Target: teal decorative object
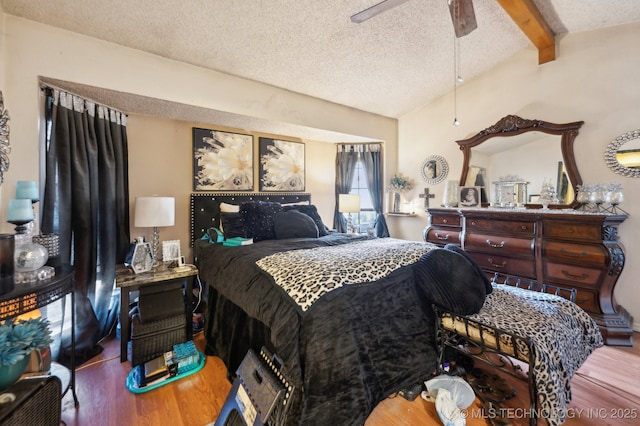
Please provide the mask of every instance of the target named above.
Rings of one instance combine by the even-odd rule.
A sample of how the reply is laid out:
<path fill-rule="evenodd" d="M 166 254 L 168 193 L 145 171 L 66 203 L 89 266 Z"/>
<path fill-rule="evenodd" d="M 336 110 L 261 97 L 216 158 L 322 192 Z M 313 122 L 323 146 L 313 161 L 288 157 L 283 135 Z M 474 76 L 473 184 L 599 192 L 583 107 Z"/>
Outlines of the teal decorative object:
<path fill-rule="evenodd" d="M 30 358 L 25 356 L 20 360 L 12 364 L 0 364 L 0 392 L 4 391 L 12 386 L 14 383 L 18 381 L 21 376 L 24 372 L 29 362 Z"/>

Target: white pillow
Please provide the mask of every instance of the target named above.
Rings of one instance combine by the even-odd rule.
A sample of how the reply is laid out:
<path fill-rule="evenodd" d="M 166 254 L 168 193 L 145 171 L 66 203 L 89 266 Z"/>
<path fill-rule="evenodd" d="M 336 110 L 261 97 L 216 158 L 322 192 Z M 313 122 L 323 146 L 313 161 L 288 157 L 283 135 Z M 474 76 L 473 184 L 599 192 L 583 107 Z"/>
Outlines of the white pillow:
<path fill-rule="evenodd" d="M 235 205 L 222 202 L 221 204 L 220 202 L 220 212 L 231 213 L 235 212 L 239 212 L 239 205 Z"/>

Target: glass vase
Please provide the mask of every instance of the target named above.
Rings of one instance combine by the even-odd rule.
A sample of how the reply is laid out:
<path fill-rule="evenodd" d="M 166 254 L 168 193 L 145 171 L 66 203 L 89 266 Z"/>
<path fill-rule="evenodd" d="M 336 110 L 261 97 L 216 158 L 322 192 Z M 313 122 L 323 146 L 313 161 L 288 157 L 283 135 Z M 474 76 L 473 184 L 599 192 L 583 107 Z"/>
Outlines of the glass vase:
<path fill-rule="evenodd" d="M 400 212 L 401 198 L 401 194 L 398 192 L 394 192 L 393 205 L 393 213 L 398 213 Z"/>

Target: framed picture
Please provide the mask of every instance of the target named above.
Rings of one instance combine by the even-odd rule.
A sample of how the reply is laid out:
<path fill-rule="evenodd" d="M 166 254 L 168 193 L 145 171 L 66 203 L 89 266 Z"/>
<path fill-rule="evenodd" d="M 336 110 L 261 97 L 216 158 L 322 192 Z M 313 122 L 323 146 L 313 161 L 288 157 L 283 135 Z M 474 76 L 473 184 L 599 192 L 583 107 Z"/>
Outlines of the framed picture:
<path fill-rule="evenodd" d="M 481 187 L 475 186 L 464 186 L 459 188 L 459 205 L 466 207 L 480 207 L 481 203 L 480 192 Z"/>
<path fill-rule="evenodd" d="M 179 262 L 181 255 L 180 240 L 169 240 L 162 242 L 162 259 L 165 264 L 169 264 L 173 266 L 177 266 Z"/>
<path fill-rule="evenodd" d="M 259 167 L 260 185 L 260 191 L 275 191 L 290 192 L 305 191 L 305 144 L 300 142 L 294 142 L 261 137 L 259 140 L 259 149 L 260 163 Z"/>
<path fill-rule="evenodd" d="M 530 194 L 528 197 L 528 203 L 533 204 L 539 204 L 540 202 L 540 194 Z"/>
<path fill-rule="evenodd" d="M 194 191 L 253 191 L 253 159 L 254 141 L 252 135 L 241 134 L 193 127 L 193 161 Z"/>
<path fill-rule="evenodd" d="M 447 162 L 445 158 L 441 156 L 437 155 L 428 156 L 423 162 L 420 170 L 421 174 L 424 181 L 429 184 L 436 184 L 443 181 L 446 177 L 448 173 L 449 167 Z"/>
<path fill-rule="evenodd" d="M 140 242 L 136 243 L 132 257 L 131 264 L 134 273 L 138 273 L 147 272 L 151 270 L 153 266 L 153 258 L 152 251 L 150 243 L 146 242 Z"/>

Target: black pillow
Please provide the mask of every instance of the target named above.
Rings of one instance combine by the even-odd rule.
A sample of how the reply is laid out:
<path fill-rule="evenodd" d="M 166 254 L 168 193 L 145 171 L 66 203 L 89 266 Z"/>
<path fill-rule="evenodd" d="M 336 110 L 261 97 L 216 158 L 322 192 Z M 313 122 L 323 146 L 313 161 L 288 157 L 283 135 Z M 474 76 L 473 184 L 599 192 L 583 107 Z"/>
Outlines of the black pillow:
<path fill-rule="evenodd" d="M 319 232 L 319 236 L 323 236 L 328 235 L 328 228 L 324 225 L 315 205 L 291 205 L 287 206 L 283 206 L 283 211 L 289 211 L 296 210 L 301 212 L 307 215 L 312 218 L 316 225 Z"/>
<path fill-rule="evenodd" d="M 257 201 L 249 201 L 240 203 L 240 214 L 242 219 L 244 232 L 247 238 L 253 238 L 255 242 L 276 238 L 274 227 L 275 216 L 282 210 L 281 204 L 277 202 Z"/>
<path fill-rule="evenodd" d="M 274 227 L 276 236 L 279 239 L 294 238 L 318 238 L 319 234 L 318 227 L 311 217 L 297 210 L 293 210 L 289 211 L 282 211 L 276 215 Z"/>
<path fill-rule="evenodd" d="M 221 212 L 221 216 L 222 230 L 224 234 L 225 238 L 245 237 L 244 224 L 240 213 L 226 212 Z"/>
<path fill-rule="evenodd" d="M 417 288 L 431 303 L 441 308 L 456 314 L 465 315 L 477 313 L 483 305 L 486 297 L 485 287 L 481 277 L 476 269 L 462 256 L 452 251 L 437 248 L 431 250 L 423 255 L 414 266 L 414 276 Z"/>
<path fill-rule="evenodd" d="M 491 283 L 485 274 L 475 260 L 459 246 L 451 243 L 445 245 L 444 248 L 459 254 L 465 257 L 476 269 L 483 279 L 484 284 L 487 295 L 492 293 L 493 288 Z"/>

